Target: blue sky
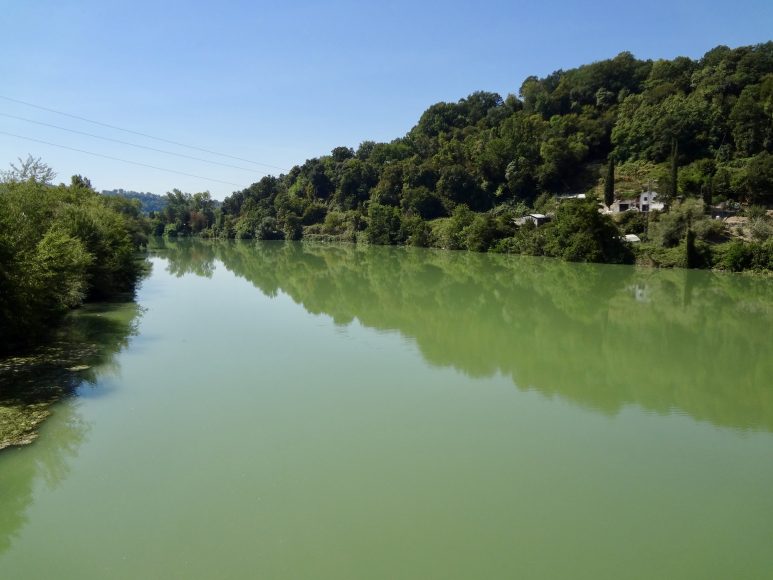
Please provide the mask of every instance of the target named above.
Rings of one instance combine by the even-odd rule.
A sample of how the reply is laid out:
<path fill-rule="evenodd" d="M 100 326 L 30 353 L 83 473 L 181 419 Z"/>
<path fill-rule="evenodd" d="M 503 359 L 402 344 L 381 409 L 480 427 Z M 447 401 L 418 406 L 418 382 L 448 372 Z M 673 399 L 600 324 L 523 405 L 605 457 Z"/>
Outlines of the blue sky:
<path fill-rule="evenodd" d="M 609 1 L 476 2 L 436 1 L 327 2 L 165 1 L 4 1 L 3 33 L 0 37 L 0 95 L 187 144 L 283 168 L 326 153 L 339 144 L 355 147 L 363 140 L 387 141 L 405 134 L 429 105 L 442 100 L 455 101 L 478 89 L 515 94 L 524 78 L 611 57 L 627 49 L 640 58 L 698 57 L 717 45 L 738 46 L 773 40 L 773 4 L 770 0 L 613 2 Z M 0 131 L 227 182 L 221 183 L 131 165 L 0 134 L 0 167 L 28 153 L 42 157 L 66 182 L 73 173 L 88 175 L 97 189 L 121 188 L 163 193 L 175 187 L 189 192 L 208 190 L 218 199 L 248 185 L 270 169 L 144 138 L 0 99 L 0 113 L 252 169 L 247 171 L 167 155 L 78 135 L 0 115 Z"/>

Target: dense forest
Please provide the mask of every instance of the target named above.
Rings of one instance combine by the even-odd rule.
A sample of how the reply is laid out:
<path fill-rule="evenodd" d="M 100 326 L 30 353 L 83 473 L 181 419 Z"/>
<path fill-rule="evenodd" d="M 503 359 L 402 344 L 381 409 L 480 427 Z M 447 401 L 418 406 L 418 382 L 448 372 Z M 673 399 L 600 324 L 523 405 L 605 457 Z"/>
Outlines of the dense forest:
<path fill-rule="evenodd" d="M 30 157 L 3 174 L 0 189 L 0 352 L 29 346 L 47 333 L 68 310 L 90 300 L 105 300 L 132 289 L 144 269 L 135 252 L 147 242 L 148 222 L 140 213 L 139 204 L 120 197 L 102 196 L 93 190 L 88 180 L 78 175 L 73 176 L 69 185 L 53 185 L 54 172 L 41 161 Z"/>
<path fill-rule="evenodd" d="M 269 176 L 226 198 L 219 209 L 208 194 L 169 193 L 166 208 L 154 214 L 154 233 L 173 236 L 197 233 L 214 237 L 269 239 L 328 239 L 545 255 L 580 261 L 630 262 L 635 259 L 653 264 L 737 269 L 770 267 L 773 262 L 773 226 L 763 207 L 773 204 L 773 42 L 733 49 L 720 45 L 699 59 L 639 60 L 626 51 L 611 59 L 523 81 L 517 96 L 478 91 L 455 103 L 436 103 L 427 109 L 407 135 L 387 143 L 363 142 L 356 150 L 342 145 L 277 177 Z M 669 212 L 612 217 L 598 213 L 600 201 L 652 189 L 668 204 Z M 749 227 L 741 233 L 711 221 L 709 209 L 717 205 L 747 214 Z M 552 215 L 553 221 L 541 227 L 516 226 L 515 219 L 532 211 Z M 645 243 L 633 248 L 619 240 L 622 233 L 639 234 Z M 586 193 L 587 200 L 561 201 L 561 194 Z"/>

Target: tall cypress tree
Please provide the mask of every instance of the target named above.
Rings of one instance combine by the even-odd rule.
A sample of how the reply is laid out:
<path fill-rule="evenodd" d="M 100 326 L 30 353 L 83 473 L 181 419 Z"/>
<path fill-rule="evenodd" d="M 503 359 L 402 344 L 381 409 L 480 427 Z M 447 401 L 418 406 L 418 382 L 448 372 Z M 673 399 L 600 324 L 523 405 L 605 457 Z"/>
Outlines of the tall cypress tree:
<path fill-rule="evenodd" d="M 702 196 L 704 203 L 706 212 L 710 214 L 710 210 L 713 200 L 713 190 L 711 178 L 708 178 L 704 183 L 702 187 Z"/>
<path fill-rule="evenodd" d="M 678 143 L 676 138 L 673 138 L 672 143 L 671 166 L 671 187 L 670 194 L 672 199 L 676 199 L 678 192 Z"/>
<path fill-rule="evenodd" d="M 607 173 L 604 188 L 604 202 L 607 207 L 611 206 L 614 201 L 614 190 L 615 186 L 614 169 L 614 160 L 610 155 L 608 163 Z"/>

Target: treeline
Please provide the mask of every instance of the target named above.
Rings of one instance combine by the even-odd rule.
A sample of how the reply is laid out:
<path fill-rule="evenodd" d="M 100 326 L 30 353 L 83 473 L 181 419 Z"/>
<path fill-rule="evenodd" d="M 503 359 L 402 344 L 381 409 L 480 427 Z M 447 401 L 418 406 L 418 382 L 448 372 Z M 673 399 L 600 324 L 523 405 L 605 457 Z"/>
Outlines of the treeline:
<path fill-rule="evenodd" d="M 102 190 L 100 194 L 107 196 L 119 196 L 130 200 L 137 199 L 140 203 L 140 210 L 145 214 L 149 214 L 152 212 L 162 211 L 166 204 L 166 197 L 148 192 L 139 192 L 121 189 L 116 189 L 112 190 Z"/>
<path fill-rule="evenodd" d="M 336 147 L 331 154 L 309 160 L 278 177 L 268 176 L 225 199 L 219 211 L 204 200 L 177 192 L 157 217 L 169 235 L 193 233 L 229 238 L 284 239 L 311 238 L 506 251 L 592 261 L 631 261 L 634 253 L 619 242 L 621 228 L 612 218 L 595 214 L 609 167 L 617 195 L 653 188 L 673 207 L 692 198 L 702 201 L 704 210 L 716 203 L 770 205 L 773 201 L 773 42 L 740 48 L 717 47 L 699 59 L 639 60 L 626 51 L 611 59 L 523 81 L 518 96 L 476 92 L 456 103 L 437 103 L 426 110 L 410 133 L 389 143 L 363 142 L 358 148 Z M 687 265 L 703 265 L 721 262 L 725 249 L 696 258 L 687 236 L 651 236 L 644 230 L 644 240 L 654 244 L 655 255 L 679 247 Z M 763 226 L 759 239 L 734 242 L 762 265 L 773 258 L 773 247 Z M 516 227 L 514 219 L 530 211 L 556 214 L 552 223 L 540 228 Z M 591 201 L 556 202 L 559 193 L 588 193 Z M 712 232 L 699 242 L 714 244 L 729 240 Z M 691 207 L 679 215 L 692 215 Z"/>
<path fill-rule="evenodd" d="M 143 268 L 135 252 L 147 242 L 148 224 L 141 214 L 138 203 L 121 198 L 100 195 L 91 188 L 88 180 L 74 175 L 69 185 L 52 185 L 53 172 L 38 160 L 30 158 L 5 174 L 0 186 L 0 352 L 26 346 L 39 339 L 70 309 L 88 300 L 102 300 L 132 289 Z"/>

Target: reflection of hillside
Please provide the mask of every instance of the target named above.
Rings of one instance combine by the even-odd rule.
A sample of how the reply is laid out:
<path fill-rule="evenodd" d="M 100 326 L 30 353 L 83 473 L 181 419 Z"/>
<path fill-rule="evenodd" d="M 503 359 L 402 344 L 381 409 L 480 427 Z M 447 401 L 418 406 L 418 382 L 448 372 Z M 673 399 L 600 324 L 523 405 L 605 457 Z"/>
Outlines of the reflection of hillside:
<path fill-rule="evenodd" d="M 164 238 L 156 238 L 150 248 L 150 254 L 165 257 L 168 251 L 174 253 L 174 259 L 169 260 L 167 269 L 170 273 L 178 278 L 190 273 L 203 277 L 210 278 L 214 272 L 215 262 L 214 246 L 195 242 L 184 238 L 178 241 L 168 241 Z"/>
<path fill-rule="evenodd" d="M 105 368 L 114 365 L 114 356 L 124 348 L 135 331 L 140 309 L 134 302 L 115 304 L 97 304 L 87 305 L 73 316 L 55 341 L 22 359 L 4 360 L 0 366 L 0 411 L 4 409 L 21 416 L 30 406 L 43 410 L 54 401 L 72 393 L 84 383 L 94 383 Z M 33 500 L 35 481 L 41 479 L 51 486 L 57 485 L 68 473 L 68 460 L 76 455 L 90 427 L 77 415 L 77 399 L 68 399 L 56 405 L 53 416 L 46 422 L 46 438 L 35 443 L 34 448 L 4 451 L 0 457 L 0 554 L 7 549 L 26 520 L 26 510 Z"/>
<path fill-rule="evenodd" d="M 533 388 L 547 395 L 555 394 L 606 413 L 614 413 L 628 403 L 658 412 L 680 411 L 721 426 L 773 430 L 773 359 L 770 344 L 773 315 L 773 293 L 768 280 L 683 270 L 663 271 L 566 263 L 550 260 L 399 248 L 312 245 L 295 243 L 218 243 L 188 242 L 166 251 L 171 262 L 189 260 L 194 250 L 211 261 L 217 256 L 232 273 L 245 278 L 267 295 L 285 292 L 312 313 L 324 313 L 343 325 L 356 318 L 368 327 L 395 330 L 414 339 L 428 363 L 452 366 L 472 376 L 508 374 L 519 388 Z"/>

